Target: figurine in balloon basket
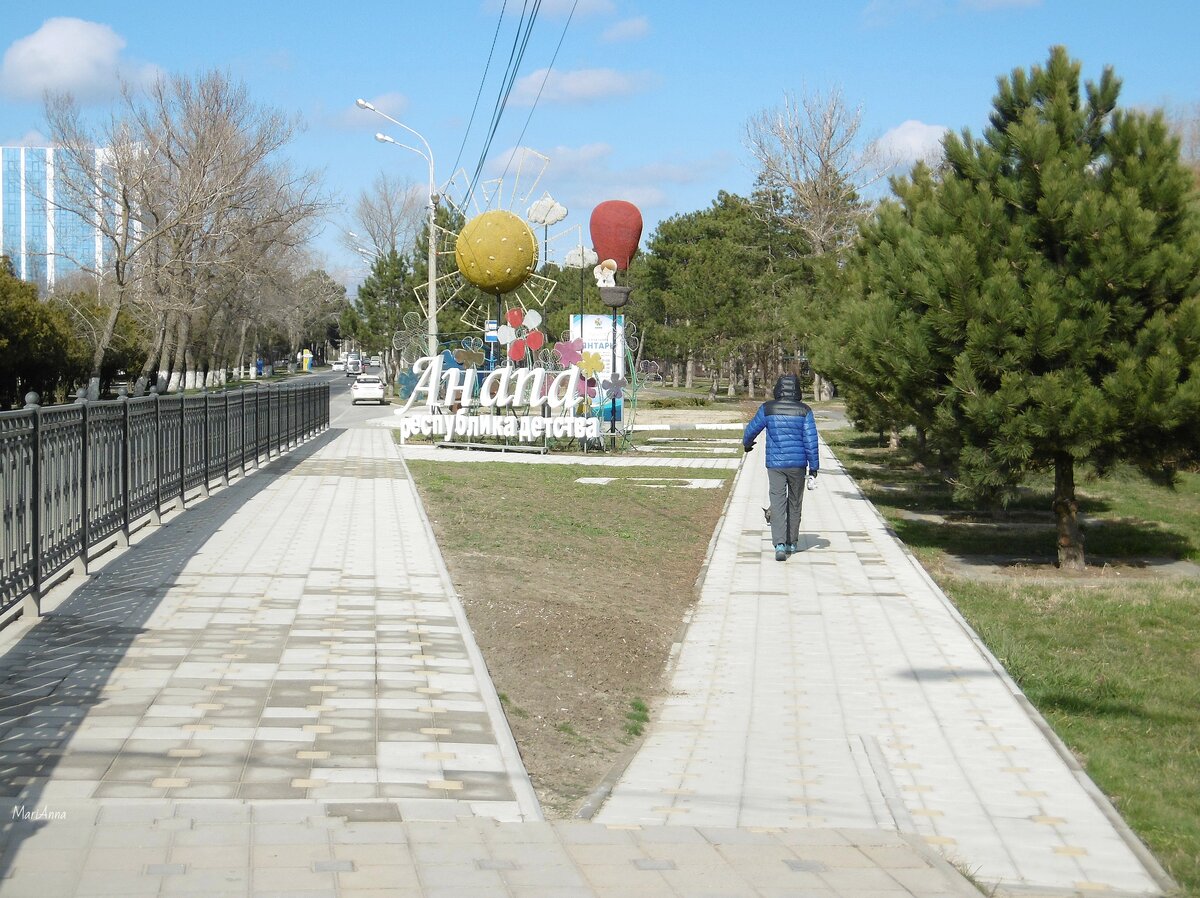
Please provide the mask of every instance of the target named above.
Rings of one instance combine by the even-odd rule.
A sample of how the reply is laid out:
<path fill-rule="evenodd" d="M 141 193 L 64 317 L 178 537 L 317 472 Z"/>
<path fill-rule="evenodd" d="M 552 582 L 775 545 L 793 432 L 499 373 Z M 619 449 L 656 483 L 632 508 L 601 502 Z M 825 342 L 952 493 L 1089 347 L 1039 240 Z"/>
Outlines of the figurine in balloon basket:
<path fill-rule="evenodd" d="M 778 378 L 774 388 L 774 399 L 762 404 L 744 430 L 743 447 L 746 452 L 751 451 L 759 434 L 765 429 L 767 434 L 766 455 L 765 461 L 768 475 L 770 507 L 766 518 L 770 524 L 776 560 L 783 561 L 796 552 L 805 488 L 814 489 L 819 469 L 819 441 L 812 410 L 801 398 L 799 378 L 792 374 L 785 374 Z"/>

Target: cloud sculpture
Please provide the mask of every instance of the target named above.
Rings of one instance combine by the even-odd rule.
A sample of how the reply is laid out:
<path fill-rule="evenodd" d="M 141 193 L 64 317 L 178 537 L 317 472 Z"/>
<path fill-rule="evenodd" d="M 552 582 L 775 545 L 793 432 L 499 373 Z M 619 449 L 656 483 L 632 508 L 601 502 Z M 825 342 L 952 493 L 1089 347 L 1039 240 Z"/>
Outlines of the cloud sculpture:
<path fill-rule="evenodd" d="M 17 100 L 39 100 L 46 90 L 72 93 L 79 100 L 100 100 L 115 94 L 121 74 L 130 75 L 122 69 L 121 55 L 127 42 L 108 25 L 69 17 L 48 18 L 38 30 L 13 42 L 5 51 L 0 71 L 0 91 Z M 145 67 L 133 74 L 139 79 L 153 77 L 158 71 L 153 67 Z"/>
<path fill-rule="evenodd" d="M 556 224 L 564 220 L 568 214 L 568 210 L 547 193 L 534 202 L 527 212 L 527 220 L 532 224 L 543 226 L 548 226 Z"/>

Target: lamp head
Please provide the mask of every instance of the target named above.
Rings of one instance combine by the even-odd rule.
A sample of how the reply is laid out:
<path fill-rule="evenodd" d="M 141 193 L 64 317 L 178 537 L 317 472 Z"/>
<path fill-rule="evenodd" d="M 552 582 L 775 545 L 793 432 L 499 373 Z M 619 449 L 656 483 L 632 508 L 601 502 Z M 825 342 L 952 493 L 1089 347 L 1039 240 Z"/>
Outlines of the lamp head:
<path fill-rule="evenodd" d="M 377 111 L 374 105 L 363 99 L 360 98 L 356 100 L 356 105 L 360 108 L 372 111 Z"/>
<path fill-rule="evenodd" d="M 387 135 L 382 133 L 376 133 L 375 138 L 377 141 L 387 143 L 395 143 L 394 139 Z"/>

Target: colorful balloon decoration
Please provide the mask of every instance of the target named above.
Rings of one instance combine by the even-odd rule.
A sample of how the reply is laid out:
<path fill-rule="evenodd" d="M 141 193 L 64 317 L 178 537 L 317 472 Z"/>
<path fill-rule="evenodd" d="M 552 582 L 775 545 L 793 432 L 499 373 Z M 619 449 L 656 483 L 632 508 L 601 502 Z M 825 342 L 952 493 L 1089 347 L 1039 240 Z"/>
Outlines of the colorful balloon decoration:
<path fill-rule="evenodd" d="M 455 255 L 459 270 L 468 281 L 484 291 L 498 296 L 516 289 L 534 272 L 538 261 L 538 244 L 528 224 L 513 213 L 502 210 L 491 210 L 476 216 L 463 227 L 456 242 Z"/>
<path fill-rule="evenodd" d="M 594 208 L 590 220 L 590 232 L 596 253 L 600 260 L 611 259 L 615 261 L 618 270 L 627 270 L 630 261 L 637 251 L 643 225 L 641 213 L 632 203 L 620 200 L 610 200 L 601 203 Z"/>

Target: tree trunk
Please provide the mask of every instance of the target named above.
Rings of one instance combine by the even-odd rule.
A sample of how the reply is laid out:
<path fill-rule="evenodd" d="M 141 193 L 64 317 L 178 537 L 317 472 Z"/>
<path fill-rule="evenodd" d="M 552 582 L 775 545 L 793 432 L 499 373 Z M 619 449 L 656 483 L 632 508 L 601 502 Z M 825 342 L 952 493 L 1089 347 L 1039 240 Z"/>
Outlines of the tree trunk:
<path fill-rule="evenodd" d="M 747 395 L 749 399 L 754 400 L 756 392 L 755 377 L 755 368 L 752 366 L 747 366 Z"/>
<path fill-rule="evenodd" d="M 187 363 L 187 348 L 190 337 L 190 318 L 184 314 L 180 316 L 176 340 L 174 362 L 172 366 L 168 391 L 172 393 L 185 389 L 185 374 Z"/>
<path fill-rule="evenodd" d="M 167 321 L 165 316 L 160 322 L 155 334 L 154 343 L 147 355 L 134 388 L 134 395 L 139 396 L 144 394 L 148 387 L 151 374 L 156 374 L 156 370 L 166 337 Z"/>
<path fill-rule="evenodd" d="M 894 451 L 900 448 L 901 435 L 899 430 L 894 427 L 889 431 L 888 438 L 888 448 Z"/>
<path fill-rule="evenodd" d="M 813 396 L 815 401 L 827 401 L 834 398 L 834 388 L 832 382 L 828 380 L 822 375 L 818 373 L 813 373 Z"/>
<path fill-rule="evenodd" d="M 721 375 L 721 367 L 719 364 L 713 368 L 709 396 L 709 401 L 715 401 L 718 393 Z"/>
<path fill-rule="evenodd" d="M 681 363 L 677 361 L 671 362 L 672 379 L 671 387 L 678 389 L 680 385 L 681 369 Z"/>
<path fill-rule="evenodd" d="M 1057 547 L 1059 568 L 1066 570 L 1085 570 L 1084 538 L 1078 522 L 1078 508 L 1075 493 L 1074 470 L 1074 458 L 1067 453 L 1061 452 L 1055 455 L 1055 489 L 1053 507 L 1057 523 Z"/>
<path fill-rule="evenodd" d="M 170 364 L 171 356 L 174 346 L 172 334 L 177 332 L 177 315 L 173 312 L 166 327 L 166 332 L 158 364 L 157 379 L 160 394 L 167 392 L 170 375 Z"/>
<path fill-rule="evenodd" d="M 240 332 L 239 343 L 236 356 L 237 374 L 238 379 L 245 379 L 245 353 L 246 339 L 249 326 L 249 321 L 243 321 L 240 328 Z"/>
<path fill-rule="evenodd" d="M 686 360 L 684 388 L 689 389 L 694 387 L 695 364 L 695 359 L 693 354 L 689 351 Z"/>
<path fill-rule="evenodd" d="M 101 371 L 107 350 L 113 339 L 115 328 L 121 308 L 122 292 L 118 289 L 106 319 L 104 328 L 94 350 L 88 389 L 88 398 L 93 401 L 99 398 Z"/>

